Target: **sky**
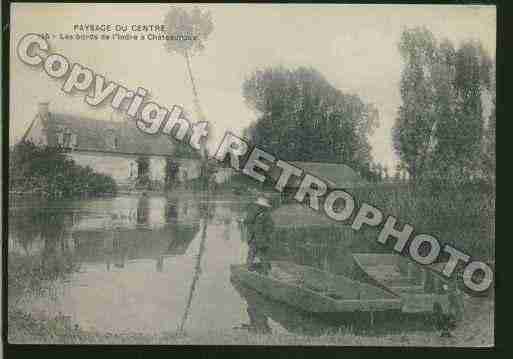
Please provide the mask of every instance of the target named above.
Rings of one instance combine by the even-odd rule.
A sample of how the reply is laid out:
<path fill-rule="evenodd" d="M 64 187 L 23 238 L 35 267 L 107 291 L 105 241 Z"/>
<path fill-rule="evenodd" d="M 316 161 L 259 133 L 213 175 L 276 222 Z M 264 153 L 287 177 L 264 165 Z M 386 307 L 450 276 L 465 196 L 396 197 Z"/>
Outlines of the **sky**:
<path fill-rule="evenodd" d="M 241 90 L 243 80 L 258 68 L 277 65 L 293 68 L 300 66 L 312 66 L 321 72 L 332 85 L 346 93 L 357 94 L 363 101 L 375 104 L 380 114 L 380 126 L 370 138 L 374 160 L 393 170 L 398 159 L 392 148 L 391 131 L 400 102 L 399 85 L 402 63 L 397 47 L 401 32 L 405 27 L 426 26 L 439 40 L 447 38 L 457 45 L 463 41 L 473 39 L 479 40 L 491 56 L 495 59 L 496 31 L 496 9 L 492 6 L 360 5 L 230 4 L 198 5 L 210 11 L 214 21 L 214 30 L 206 43 L 206 50 L 192 58 L 192 67 L 196 80 L 203 109 L 210 124 L 209 150 L 214 151 L 226 130 L 239 134 L 257 117 L 244 103 Z M 173 4 L 59 4 L 16 3 L 11 5 L 10 122 L 10 141 L 14 142 L 21 137 L 33 118 L 39 102 L 50 101 L 50 111 L 87 115 L 94 118 L 110 120 L 112 111 L 109 105 L 95 109 L 84 102 L 85 92 L 68 95 L 61 91 L 62 80 L 51 79 L 41 68 L 33 68 L 21 62 L 16 54 L 16 45 L 24 34 L 47 32 L 58 36 L 49 40 L 52 51 L 64 55 L 72 62 L 77 62 L 132 90 L 140 86 L 150 91 L 152 100 L 168 108 L 178 104 L 193 113 L 192 93 L 184 58 L 176 54 L 170 54 L 165 50 L 163 41 L 129 41 L 59 40 L 59 34 L 74 34 L 73 24 L 162 24 L 165 15 Z"/>

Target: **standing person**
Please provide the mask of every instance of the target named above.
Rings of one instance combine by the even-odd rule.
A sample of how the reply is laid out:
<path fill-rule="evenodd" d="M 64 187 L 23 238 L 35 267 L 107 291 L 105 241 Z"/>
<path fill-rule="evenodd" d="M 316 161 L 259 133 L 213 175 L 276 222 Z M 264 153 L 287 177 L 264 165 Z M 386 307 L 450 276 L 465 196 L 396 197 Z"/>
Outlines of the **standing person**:
<path fill-rule="evenodd" d="M 188 189 L 188 174 L 186 169 L 183 169 L 182 174 L 182 183 L 184 188 L 187 189 Z"/>
<path fill-rule="evenodd" d="M 255 202 L 256 210 L 250 214 L 247 224 L 247 229 L 249 237 L 248 242 L 249 249 L 246 261 L 250 270 L 257 270 L 267 274 L 270 270 L 270 264 L 267 257 L 268 251 L 270 246 L 271 236 L 274 230 L 274 224 L 270 214 L 272 207 L 268 198 L 260 197 Z"/>

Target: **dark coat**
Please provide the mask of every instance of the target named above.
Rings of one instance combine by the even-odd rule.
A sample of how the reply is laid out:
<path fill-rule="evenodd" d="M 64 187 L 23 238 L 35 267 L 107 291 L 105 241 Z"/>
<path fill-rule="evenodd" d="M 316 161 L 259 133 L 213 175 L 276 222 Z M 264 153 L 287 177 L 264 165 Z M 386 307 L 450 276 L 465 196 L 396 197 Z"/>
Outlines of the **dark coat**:
<path fill-rule="evenodd" d="M 274 230 L 274 223 L 270 214 L 270 211 L 265 209 L 259 209 L 250 217 L 247 224 L 247 228 L 249 236 L 248 244 L 254 245 L 258 247 L 265 247 L 269 246 L 272 234 Z"/>

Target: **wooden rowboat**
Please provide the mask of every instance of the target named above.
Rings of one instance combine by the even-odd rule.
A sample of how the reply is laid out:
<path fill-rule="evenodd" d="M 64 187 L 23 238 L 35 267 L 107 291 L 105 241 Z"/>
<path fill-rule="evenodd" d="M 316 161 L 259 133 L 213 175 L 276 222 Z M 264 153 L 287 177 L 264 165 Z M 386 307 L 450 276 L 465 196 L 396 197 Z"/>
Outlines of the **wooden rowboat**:
<path fill-rule="evenodd" d="M 391 291 L 365 283 L 353 280 L 345 276 L 332 274 L 312 267 L 303 266 L 283 261 L 271 261 L 271 270 L 267 275 L 248 270 L 248 265 L 231 265 L 231 272 L 232 277 L 258 292 L 273 299 L 290 305 L 308 312 L 317 313 L 335 313 L 339 312 L 399 310 L 403 307 L 401 297 Z"/>
<path fill-rule="evenodd" d="M 250 288 L 234 278 L 232 278 L 231 283 L 233 287 L 237 292 L 247 303 L 247 312 L 253 314 L 249 317 L 251 325 L 251 319 L 260 318 L 260 320 L 254 320 L 254 324 L 258 325 L 267 319 L 277 323 L 289 332 L 301 335 L 318 336 L 325 334 L 329 326 L 324 320 L 285 303 L 276 301 Z"/>
<path fill-rule="evenodd" d="M 439 310 L 444 313 L 454 313 L 457 318 L 461 317 L 463 309 L 463 300 L 462 293 L 456 288 L 454 283 L 450 283 L 441 273 L 444 263 L 440 263 L 426 267 L 422 267 L 399 255 L 395 254 L 355 253 L 353 256 L 355 265 L 354 276 L 356 278 L 390 290 L 402 298 L 403 302 L 402 311 L 408 313 L 419 313 L 432 312 Z"/>

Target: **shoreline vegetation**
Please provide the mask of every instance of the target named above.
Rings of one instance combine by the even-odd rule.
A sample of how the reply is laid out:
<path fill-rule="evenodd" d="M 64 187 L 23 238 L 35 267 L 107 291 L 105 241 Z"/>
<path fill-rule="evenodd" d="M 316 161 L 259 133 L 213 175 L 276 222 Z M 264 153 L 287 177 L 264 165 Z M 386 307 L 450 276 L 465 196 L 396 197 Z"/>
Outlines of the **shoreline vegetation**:
<path fill-rule="evenodd" d="M 365 345 L 470 346 L 493 346 L 494 301 L 492 288 L 485 297 L 466 297 L 464 320 L 453 331 L 453 338 L 440 338 L 440 334 L 435 330 L 429 332 L 405 331 L 401 333 L 378 335 L 371 332 L 363 333 L 348 329 L 316 336 L 293 334 L 262 334 L 235 330 L 224 332 L 178 334 L 174 333 L 145 334 L 141 333 L 104 333 L 99 331 L 82 329 L 68 318 L 61 315 L 45 318 L 35 318 L 32 314 L 23 312 L 17 304 L 17 298 L 43 291 L 47 282 L 53 279 L 42 275 L 41 264 L 36 258 L 19 258 L 11 253 L 8 258 L 9 276 L 8 340 L 12 343 L 115 344 L 186 344 L 269 345 Z M 351 192 L 358 200 L 369 201 L 382 209 L 385 213 L 397 216 L 402 223 L 413 223 L 421 229 L 439 236 L 441 240 L 454 244 L 487 261 L 493 261 L 494 257 L 495 189 L 481 186 L 468 186 L 457 188 L 434 189 L 393 184 L 376 184 L 372 186 L 355 189 Z M 349 240 L 357 239 L 362 242 L 375 241 L 377 233 L 376 229 L 355 232 L 343 227 L 338 231 L 333 226 L 322 232 L 323 238 L 331 233 L 334 241 L 343 235 Z M 295 238 L 299 228 L 291 227 L 280 231 L 280 240 L 287 241 Z M 217 195 L 228 193 L 235 199 L 239 201 L 248 195 L 232 193 L 229 185 L 218 188 Z M 309 238 L 319 238 L 318 228 L 308 228 Z M 63 275 L 73 272 L 73 267 L 64 265 L 68 270 Z M 173 190 L 166 194 L 172 196 Z M 180 192 L 180 196 L 188 194 Z"/>
<path fill-rule="evenodd" d="M 131 332 L 116 333 L 82 329 L 78 325 L 73 323 L 69 317 L 58 315 L 52 318 L 36 318 L 30 314 L 17 310 L 8 310 L 8 317 L 9 326 L 8 335 L 8 342 L 14 344 L 131 344 L 208 345 L 298 345 L 380 346 L 389 346 L 408 345 L 423 346 L 490 347 L 494 345 L 494 306 L 493 299 L 486 298 L 467 298 L 465 305 L 467 309 L 463 321 L 452 333 L 452 338 L 442 338 L 437 330 L 427 331 L 407 331 L 382 335 L 369 330 L 360 331 L 350 327 L 336 330 L 332 329 L 316 336 L 288 333 L 270 333 L 266 334 L 244 330 L 218 331 L 208 331 L 200 333 L 183 333 L 179 334 L 166 332 L 154 334 Z"/>
<path fill-rule="evenodd" d="M 63 149 L 47 146 L 40 146 L 28 141 L 23 140 L 10 148 L 9 159 L 9 193 L 23 194 L 33 194 L 48 198 L 67 198 L 106 195 L 115 195 L 119 187 L 111 176 L 95 172 L 92 168 L 77 165 L 74 160 L 68 157 Z"/>

